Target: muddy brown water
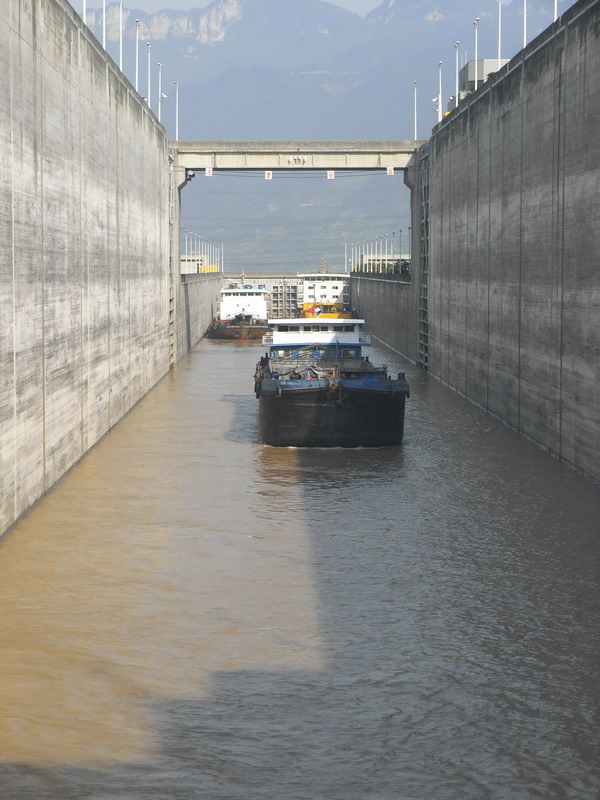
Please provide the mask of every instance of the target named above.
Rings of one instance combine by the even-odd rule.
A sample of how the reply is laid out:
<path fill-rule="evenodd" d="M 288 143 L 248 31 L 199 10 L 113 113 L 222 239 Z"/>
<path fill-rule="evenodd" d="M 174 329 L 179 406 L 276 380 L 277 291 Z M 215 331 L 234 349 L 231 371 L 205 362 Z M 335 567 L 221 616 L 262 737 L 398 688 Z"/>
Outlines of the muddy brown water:
<path fill-rule="evenodd" d="M 0 701 L 0 798 L 12 800 L 368 800 L 597 800 L 600 795 L 599 626 L 600 489 L 386 350 L 376 348 L 371 360 L 387 361 L 391 372 L 406 369 L 411 387 L 403 446 L 371 450 L 273 449 L 260 444 L 252 377 L 261 344 L 203 341 L 0 542 Z"/>

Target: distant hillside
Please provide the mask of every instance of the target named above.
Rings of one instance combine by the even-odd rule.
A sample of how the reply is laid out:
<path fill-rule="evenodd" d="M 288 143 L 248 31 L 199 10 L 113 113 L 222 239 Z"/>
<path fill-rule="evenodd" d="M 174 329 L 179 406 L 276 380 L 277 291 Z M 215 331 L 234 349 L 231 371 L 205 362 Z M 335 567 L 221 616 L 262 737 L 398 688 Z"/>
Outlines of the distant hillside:
<path fill-rule="evenodd" d="M 134 73 L 135 19 L 140 19 L 140 93 L 146 94 L 147 41 L 152 45 L 151 64 L 162 63 L 165 94 L 172 95 L 173 82 L 178 80 L 181 96 L 181 122 L 186 138 L 402 138 L 412 136 L 413 81 L 418 81 L 421 136 L 427 135 L 436 120 L 431 100 L 437 93 L 437 63 L 443 61 L 445 103 L 454 90 L 454 41 L 461 40 L 460 59 L 474 55 L 474 18 L 479 15 L 479 57 L 497 56 L 497 4 L 492 0 L 386 0 L 365 18 L 320 0 L 216 0 L 204 8 L 190 11 L 162 11 L 151 15 L 125 7 L 124 68 L 130 78 Z M 504 56 L 510 56 L 520 48 L 522 40 L 522 6 L 515 0 L 504 8 Z M 108 4 L 108 50 L 116 56 L 118 37 L 118 3 Z M 550 23 L 549 2 L 544 14 L 537 7 L 529 12 L 530 36 Z M 101 9 L 88 10 L 88 24 L 101 39 Z M 157 85 L 153 74 L 152 106 L 156 105 Z M 170 126 L 169 102 L 165 101 L 165 119 Z"/>

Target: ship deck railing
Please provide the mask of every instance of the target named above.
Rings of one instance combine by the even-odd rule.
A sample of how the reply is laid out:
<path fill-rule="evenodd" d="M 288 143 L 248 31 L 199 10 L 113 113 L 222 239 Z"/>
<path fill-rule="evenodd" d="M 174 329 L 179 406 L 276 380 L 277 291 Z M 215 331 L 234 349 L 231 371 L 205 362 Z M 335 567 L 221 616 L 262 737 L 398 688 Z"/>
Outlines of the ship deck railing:
<path fill-rule="evenodd" d="M 371 336 L 368 334 L 360 334 L 358 338 L 358 342 L 350 342 L 345 346 L 353 344 L 370 345 L 371 343 Z M 268 333 L 263 335 L 262 342 L 265 345 L 273 345 L 273 334 Z M 310 342 L 305 342 L 302 346 L 319 346 L 317 345 L 326 346 L 334 346 L 336 342 L 329 342 L 325 343 L 321 342 L 315 342 L 314 345 Z M 284 344 L 283 347 L 288 346 Z"/>
<path fill-rule="evenodd" d="M 279 357 L 270 357 L 272 367 L 276 367 L 279 372 L 284 369 L 288 368 L 296 370 L 303 368 L 312 367 L 316 369 L 320 372 L 328 372 L 336 369 L 341 372 L 378 372 L 385 371 L 388 367 L 374 365 L 362 358 L 358 357 L 351 358 L 347 357 L 343 358 L 325 358 L 315 359 L 309 356 L 297 358 L 293 358 L 283 356 Z"/>

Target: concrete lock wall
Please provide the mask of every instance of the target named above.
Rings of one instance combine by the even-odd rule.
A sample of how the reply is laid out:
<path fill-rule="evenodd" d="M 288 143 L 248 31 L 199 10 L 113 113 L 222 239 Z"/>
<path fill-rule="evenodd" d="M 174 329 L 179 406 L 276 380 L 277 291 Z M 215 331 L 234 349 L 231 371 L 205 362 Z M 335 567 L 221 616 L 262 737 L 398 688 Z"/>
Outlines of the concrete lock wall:
<path fill-rule="evenodd" d="M 600 479 L 600 404 L 598 400 L 600 352 L 600 135 L 600 1 L 581 0 L 438 126 L 431 141 L 430 207 L 429 354 L 430 372 L 566 461 L 594 477 Z"/>
<path fill-rule="evenodd" d="M 408 280 L 391 275 L 358 276 L 351 275 L 351 302 L 361 318 L 365 319 L 369 333 L 414 362 L 417 356 L 416 348 L 417 282 L 415 275 Z"/>
<path fill-rule="evenodd" d="M 410 241 L 411 263 L 410 275 L 400 274 L 393 275 L 379 274 L 364 275 L 353 273 L 351 277 L 351 304 L 364 319 L 371 334 L 413 362 L 419 362 L 419 329 L 420 297 L 426 294 L 426 274 L 423 270 L 421 207 L 421 183 L 419 179 L 420 163 L 419 154 L 415 153 L 408 162 L 404 175 L 404 183 L 410 189 L 411 217 Z"/>
<path fill-rule="evenodd" d="M 168 159 L 165 132 L 64 0 L 6 0 L 0 4 L 0 72 L 3 76 L 4 102 L 0 122 L 0 434 L 0 532 L 4 531 L 138 401 L 168 370 Z"/>
<path fill-rule="evenodd" d="M 179 286 L 178 311 L 178 353 L 187 354 L 191 349 L 204 335 L 217 312 L 217 304 L 222 283 L 222 277 L 221 273 L 201 275 L 203 274 L 182 274 Z"/>

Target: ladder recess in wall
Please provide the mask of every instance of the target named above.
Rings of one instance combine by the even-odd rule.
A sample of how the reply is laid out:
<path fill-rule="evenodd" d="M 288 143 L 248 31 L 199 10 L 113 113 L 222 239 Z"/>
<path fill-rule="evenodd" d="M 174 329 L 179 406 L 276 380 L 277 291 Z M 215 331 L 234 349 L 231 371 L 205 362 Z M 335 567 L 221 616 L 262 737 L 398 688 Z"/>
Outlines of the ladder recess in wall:
<path fill-rule="evenodd" d="M 176 325 L 175 276 L 179 276 L 180 270 L 179 239 L 175 237 L 175 194 L 177 190 L 175 184 L 173 171 L 171 171 L 170 187 L 169 194 L 169 294 L 168 329 L 169 366 L 174 366 L 177 360 L 177 339 L 176 335 L 177 329 Z"/>
<path fill-rule="evenodd" d="M 168 325 L 169 347 L 169 365 L 172 366 L 176 363 L 176 341 L 175 310 L 175 304 L 172 283 L 169 288 L 169 312 Z"/>
<path fill-rule="evenodd" d="M 418 173 L 419 221 L 420 250 L 419 277 L 418 319 L 418 335 L 417 362 L 423 369 L 428 369 L 428 282 L 429 260 L 429 147 L 425 146 L 420 150 L 421 154 Z"/>

